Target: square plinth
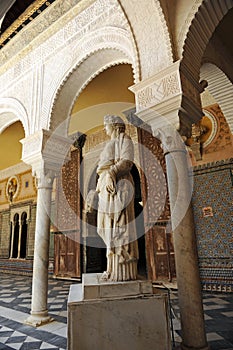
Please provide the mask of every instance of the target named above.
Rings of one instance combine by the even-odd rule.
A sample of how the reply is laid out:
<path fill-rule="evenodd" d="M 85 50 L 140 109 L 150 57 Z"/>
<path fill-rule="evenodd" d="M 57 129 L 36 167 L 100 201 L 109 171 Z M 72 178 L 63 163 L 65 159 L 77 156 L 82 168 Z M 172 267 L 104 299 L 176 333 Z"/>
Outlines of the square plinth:
<path fill-rule="evenodd" d="M 168 313 L 167 300 L 166 295 L 156 295 L 152 293 L 152 282 L 144 281 L 114 282 L 104 282 L 100 281 L 100 274 L 84 274 L 82 284 L 72 285 L 70 289 L 68 304 L 68 350 L 107 350 L 111 349 L 116 350 L 155 350 L 171 350 L 171 344 Z"/>

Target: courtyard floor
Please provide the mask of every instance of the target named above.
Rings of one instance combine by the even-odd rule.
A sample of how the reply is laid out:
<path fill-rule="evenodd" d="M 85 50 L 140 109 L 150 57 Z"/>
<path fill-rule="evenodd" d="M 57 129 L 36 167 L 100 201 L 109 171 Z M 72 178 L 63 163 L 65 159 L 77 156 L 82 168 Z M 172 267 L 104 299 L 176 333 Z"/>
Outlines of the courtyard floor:
<path fill-rule="evenodd" d="M 22 276 L 6 274 L 1 274 L 0 293 L 0 350 L 16 349 L 19 350 L 36 350 L 40 349 L 47 350 L 62 350 L 66 349 L 67 339 L 67 299 L 70 285 L 74 281 L 49 279 L 49 284 L 48 305 L 49 313 L 55 320 L 49 324 L 36 328 L 23 324 L 30 312 L 31 300 L 31 278 L 26 276 Z M 233 350 L 233 293 L 211 293 L 203 292 L 203 299 L 207 336 L 208 341 L 212 350 Z M 180 333 L 179 310 L 176 290 L 172 289 L 169 291 L 171 303 L 171 310 L 172 320 L 171 324 L 173 344 L 180 342 Z"/>

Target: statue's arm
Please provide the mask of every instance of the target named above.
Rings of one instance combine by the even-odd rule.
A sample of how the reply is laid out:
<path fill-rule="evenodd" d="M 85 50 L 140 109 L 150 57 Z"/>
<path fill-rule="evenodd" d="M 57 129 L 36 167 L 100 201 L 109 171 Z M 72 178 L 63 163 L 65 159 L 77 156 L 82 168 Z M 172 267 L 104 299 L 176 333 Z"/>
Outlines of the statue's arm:
<path fill-rule="evenodd" d="M 122 143 L 120 151 L 120 158 L 116 160 L 115 164 L 110 167 L 110 173 L 114 174 L 117 177 L 123 176 L 129 173 L 133 165 L 134 155 L 134 149 L 132 139 L 127 136 L 125 136 L 124 140 Z"/>

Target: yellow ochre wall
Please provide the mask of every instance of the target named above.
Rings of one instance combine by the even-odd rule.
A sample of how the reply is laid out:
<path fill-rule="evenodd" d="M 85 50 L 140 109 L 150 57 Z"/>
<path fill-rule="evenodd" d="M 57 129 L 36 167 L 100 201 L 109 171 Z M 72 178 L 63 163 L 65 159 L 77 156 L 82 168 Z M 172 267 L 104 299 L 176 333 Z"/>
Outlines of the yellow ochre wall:
<path fill-rule="evenodd" d="M 22 124 L 18 121 L 11 125 L 3 131 L 0 135 L 0 170 L 2 170 L 9 167 L 14 165 L 20 163 L 21 159 L 22 151 L 22 146 L 20 142 L 18 141 L 25 137 L 24 130 Z"/>

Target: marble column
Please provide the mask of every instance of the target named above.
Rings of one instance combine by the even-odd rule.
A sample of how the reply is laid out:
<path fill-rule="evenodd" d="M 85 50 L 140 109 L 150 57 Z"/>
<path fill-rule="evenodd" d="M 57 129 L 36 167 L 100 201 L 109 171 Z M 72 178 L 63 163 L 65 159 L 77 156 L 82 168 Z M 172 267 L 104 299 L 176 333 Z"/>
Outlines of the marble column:
<path fill-rule="evenodd" d="M 21 240 L 22 230 L 22 226 L 21 215 L 19 218 L 19 233 L 18 248 L 17 259 L 21 258 L 20 257 Z"/>
<path fill-rule="evenodd" d="M 68 138 L 47 130 L 41 130 L 33 134 L 20 141 L 23 145 L 22 160 L 26 163 L 32 165 L 32 174 L 37 178 L 37 202 L 36 223 L 35 234 L 34 257 L 33 269 L 32 294 L 31 315 L 27 318 L 26 323 L 35 326 L 39 326 L 52 320 L 48 313 L 47 307 L 48 281 L 49 248 L 51 197 L 54 177 L 60 172 L 63 164 L 70 159 L 70 147 L 73 141 Z"/>
<path fill-rule="evenodd" d="M 192 175 L 189 171 L 188 156 L 183 140 L 173 126 L 169 126 L 164 128 L 153 130 L 153 134 L 161 140 L 165 155 L 167 174 L 168 189 L 170 201 L 173 238 L 175 253 L 177 282 L 181 320 L 182 338 L 181 349 L 186 350 L 191 349 L 195 350 L 208 349 L 206 338 L 203 311 L 201 288 L 198 263 L 198 258 L 194 225 L 193 213 L 191 204 L 192 190 Z"/>
<path fill-rule="evenodd" d="M 47 304 L 48 284 L 49 247 L 50 233 L 50 221 L 51 199 L 52 190 L 54 175 L 50 170 L 48 173 L 40 172 L 37 176 L 37 190 L 38 188 L 37 201 L 36 221 L 35 234 L 34 258 L 33 269 L 32 292 L 31 314 L 25 322 L 34 326 L 38 326 L 51 321 L 52 319 L 48 314 Z"/>

